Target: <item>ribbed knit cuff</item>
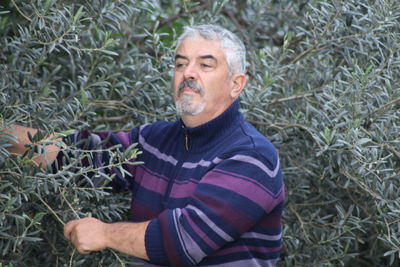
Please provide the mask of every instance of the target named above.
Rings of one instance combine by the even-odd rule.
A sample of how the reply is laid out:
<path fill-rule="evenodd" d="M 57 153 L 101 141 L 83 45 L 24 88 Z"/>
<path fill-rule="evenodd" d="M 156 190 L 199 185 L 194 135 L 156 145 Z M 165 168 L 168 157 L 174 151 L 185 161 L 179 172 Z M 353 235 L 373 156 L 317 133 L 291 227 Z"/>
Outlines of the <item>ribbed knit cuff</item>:
<path fill-rule="evenodd" d="M 146 251 L 151 263 L 157 264 L 168 265 L 168 260 L 164 249 L 161 230 L 160 225 L 158 219 L 153 219 L 148 226 L 145 235 L 145 245 Z"/>

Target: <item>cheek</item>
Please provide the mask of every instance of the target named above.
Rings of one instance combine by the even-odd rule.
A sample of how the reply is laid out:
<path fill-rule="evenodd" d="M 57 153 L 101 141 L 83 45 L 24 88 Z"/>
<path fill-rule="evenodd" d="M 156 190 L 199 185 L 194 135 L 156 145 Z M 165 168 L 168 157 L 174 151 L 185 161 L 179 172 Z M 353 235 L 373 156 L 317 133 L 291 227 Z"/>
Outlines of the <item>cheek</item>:
<path fill-rule="evenodd" d="M 179 82 L 180 83 L 176 77 L 175 76 L 172 78 L 171 85 L 171 91 L 174 93 L 179 86 Z"/>
<path fill-rule="evenodd" d="M 204 86 L 209 93 L 214 96 L 222 96 L 226 94 L 227 92 L 228 87 L 229 87 L 225 80 L 224 80 L 221 78 L 218 78 L 211 80 L 206 84 Z"/>

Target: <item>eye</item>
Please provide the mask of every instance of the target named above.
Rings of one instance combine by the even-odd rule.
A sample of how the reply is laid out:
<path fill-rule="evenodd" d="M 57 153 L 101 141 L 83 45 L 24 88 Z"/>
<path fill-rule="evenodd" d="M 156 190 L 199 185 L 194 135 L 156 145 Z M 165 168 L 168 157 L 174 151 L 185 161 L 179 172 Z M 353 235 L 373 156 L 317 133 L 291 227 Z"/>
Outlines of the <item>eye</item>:
<path fill-rule="evenodd" d="M 202 63 L 199 65 L 203 68 L 207 68 L 205 69 L 209 68 L 212 68 L 212 66 L 204 63 Z"/>
<path fill-rule="evenodd" d="M 175 63 L 175 67 L 176 69 L 180 69 L 184 68 L 185 64 L 177 62 Z"/>

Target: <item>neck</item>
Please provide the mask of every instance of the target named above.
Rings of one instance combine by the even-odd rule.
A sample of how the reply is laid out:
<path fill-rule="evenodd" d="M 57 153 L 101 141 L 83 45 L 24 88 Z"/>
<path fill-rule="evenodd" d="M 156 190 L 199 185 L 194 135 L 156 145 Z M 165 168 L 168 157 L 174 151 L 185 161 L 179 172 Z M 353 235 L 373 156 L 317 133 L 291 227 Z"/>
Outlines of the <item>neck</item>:
<path fill-rule="evenodd" d="M 203 151 L 207 151 L 211 149 L 219 144 L 233 131 L 239 127 L 239 124 L 243 123 L 243 117 L 239 110 L 239 102 L 235 102 L 221 114 L 219 116 L 196 127 L 188 127 L 182 120 L 177 124 L 180 129 L 181 126 L 181 133 L 185 136 L 186 146 L 190 148 L 191 152 L 196 153 Z"/>
<path fill-rule="evenodd" d="M 192 128 L 197 127 L 210 121 L 214 119 L 220 115 L 226 110 L 228 109 L 233 102 L 233 101 L 226 106 L 220 106 L 222 107 L 213 112 L 207 112 L 207 110 L 205 110 L 199 114 L 195 115 L 183 115 L 182 114 L 181 119 L 186 127 Z"/>
<path fill-rule="evenodd" d="M 200 114 L 197 115 L 183 115 L 182 114 L 181 119 L 186 127 L 193 128 L 201 125 L 213 119 L 214 118 L 203 118 L 205 117 Z"/>

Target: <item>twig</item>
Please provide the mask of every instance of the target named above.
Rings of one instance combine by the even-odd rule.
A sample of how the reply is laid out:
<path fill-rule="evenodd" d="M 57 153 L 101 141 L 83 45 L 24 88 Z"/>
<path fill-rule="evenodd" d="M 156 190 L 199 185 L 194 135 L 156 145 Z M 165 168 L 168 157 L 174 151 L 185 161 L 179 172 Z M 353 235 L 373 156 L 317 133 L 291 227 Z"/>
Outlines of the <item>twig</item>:
<path fill-rule="evenodd" d="M 74 248 L 71 254 L 69 265 L 69 267 L 70 267 L 74 266 L 72 265 L 73 263 L 73 259 L 76 249 Z"/>
<path fill-rule="evenodd" d="M 65 193 L 65 187 L 64 190 L 61 191 L 60 189 L 60 193 L 62 197 L 72 211 L 75 215 L 77 219 L 80 219 L 80 216 L 79 215 L 74 209 L 67 199 L 66 200 Z"/>
<path fill-rule="evenodd" d="M 43 200 L 39 194 L 36 194 L 36 195 L 38 198 L 46 207 L 57 219 L 62 225 L 66 225 L 65 224 L 62 220 L 50 206 Z"/>
<path fill-rule="evenodd" d="M 167 18 L 163 20 L 157 25 L 151 29 L 151 33 L 152 32 L 156 31 L 165 25 L 170 23 L 175 20 L 179 18 L 203 9 L 209 6 L 209 5 L 210 4 L 206 3 L 190 9 L 185 12 L 183 9 L 180 9 L 180 10 L 177 14 Z"/>
<path fill-rule="evenodd" d="M 316 47 L 315 45 L 304 51 L 299 55 L 293 59 L 289 62 L 290 65 L 293 64 L 297 63 L 300 60 L 305 57 L 312 52 L 317 52 L 321 50 L 325 49 L 329 46 L 327 45 L 319 47 Z M 283 63 L 286 59 L 284 58 L 278 63 Z"/>
<path fill-rule="evenodd" d="M 371 190 L 361 181 L 351 175 L 346 171 L 340 171 L 341 174 L 352 181 L 360 187 L 366 192 L 370 194 L 373 198 L 380 200 L 384 200 L 379 194 Z"/>
<path fill-rule="evenodd" d="M 349 39 L 354 38 L 360 39 L 364 37 L 366 35 L 364 34 L 353 34 L 351 35 L 343 36 L 336 38 L 330 39 L 326 41 L 325 40 L 325 45 L 321 44 L 322 45 L 318 46 L 315 44 L 311 47 L 304 51 L 299 55 L 293 58 L 284 58 L 279 61 L 280 64 L 287 63 L 287 61 L 289 65 L 297 63 L 297 62 L 313 52 L 317 52 L 321 50 L 329 48 L 330 45 L 335 42 L 344 42 Z M 377 36 L 381 36 L 378 33 Z"/>
<path fill-rule="evenodd" d="M 277 123 L 267 123 L 267 122 L 251 120 L 247 119 L 248 122 L 254 125 L 261 125 L 269 127 L 273 127 L 281 129 L 296 128 L 300 129 L 308 133 L 313 139 L 320 149 L 322 149 L 322 147 L 316 139 L 315 141 L 314 135 L 310 129 L 303 125 L 299 124 L 295 124 Z"/>
<path fill-rule="evenodd" d="M 15 7 L 18 13 L 26 19 L 31 22 L 32 20 L 31 18 L 27 16 L 23 13 L 15 2 L 14 0 L 11 0 L 12 3 Z"/>
<path fill-rule="evenodd" d="M 115 252 L 111 249 L 109 249 L 116 258 L 121 265 L 119 266 L 125 267 L 126 265 L 121 259 L 116 252 Z"/>
<path fill-rule="evenodd" d="M 57 42 L 65 36 L 71 32 L 72 26 L 70 26 L 66 31 L 59 36 L 54 39 L 51 41 L 47 42 L 37 41 L 38 44 L 45 46 L 53 44 Z"/>
<path fill-rule="evenodd" d="M 150 116 L 157 116 L 157 114 L 148 112 L 135 108 L 132 107 L 120 101 L 114 100 L 107 100 L 103 101 L 96 101 L 89 103 L 90 106 L 97 107 L 104 107 L 118 109 L 122 107 L 128 109 L 126 110 L 131 110 L 136 112 Z"/>
<path fill-rule="evenodd" d="M 387 144 L 385 144 L 382 146 L 388 150 L 393 153 L 400 159 L 400 152 L 395 149 Z"/>
<path fill-rule="evenodd" d="M 391 105 L 396 104 L 394 103 L 400 102 L 400 97 L 398 98 L 397 98 L 374 110 L 367 114 L 364 119 L 366 119 L 373 115 L 373 114 L 377 113 L 382 110 L 386 108 Z"/>
<path fill-rule="evenodd" d="M 304 225 L 305 225 L 305 221 L 304 223 L 301 217 L 297 212 L 292 206 L 289 206 L 289 209 L 294 213 L 298 220 L 300 224 L 300 226 L 304 234 L 305 239 L 309 242 L 311 243 L 311 241 L 307 232 Z"/>
<path fill-rule="evenodd" d="M 94 124 L 105 123 L 109 123 L 126 122 L 131 116 L 129 115 L 121 115 L 123 116 L 106 117 L 96 118 L 93 122 Z"/>
<path fill-rule="evenodd" d="M 222 12 L 223 13 L 227 15 L 232 21 L 242 34 L 242 35 L 246 40 L 248 44 L 250 41 L 250 39 L 248 35 L 246 30 L 245 29 L 244 30 L 242 26 L 244 23 L 244 21 L 239 22 L 237 19 L 237 17 L 230 11 L 224 8 Z"/>
<path fill-rule="evenodd" d="M 314 92 L 312 93 L 308 93 L 300 95 L 290 96 L 291 97 L 282 98 L 274 100 L 269 103 L 270 105 L 279 104 L 285 102 L 294 100 L 301 99 L 309 97 L 315 97 L 315 94 L 320 92 Z"/>

